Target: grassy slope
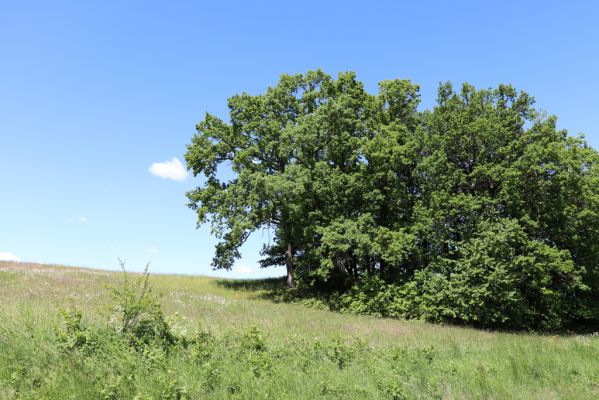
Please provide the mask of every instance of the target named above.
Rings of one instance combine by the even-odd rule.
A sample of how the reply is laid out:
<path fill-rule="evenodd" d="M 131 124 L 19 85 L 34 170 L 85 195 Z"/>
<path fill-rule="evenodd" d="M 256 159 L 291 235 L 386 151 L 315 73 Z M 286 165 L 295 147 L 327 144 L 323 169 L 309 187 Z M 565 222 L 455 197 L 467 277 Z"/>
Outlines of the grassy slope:
<path fill-rule="evenodd" d="M 0 262 L 0 398 L 77 398 L 118 397 L 119 387 L 126 384 L 130 393 L 139 393 L 138 398 L 169 398 L 175 386 L 187 393 L 189 398 L 411 398 L 582 399 L 599 398 L 599 336 L 544 336 L 487 332 L 470 329 L 345 315 L 288 304 L 277 304 L 261 298 L 259 290 L 234 290 L 235 285 L 212 278 L 162 275 L 151 276 L 151 282 L 155 290 L 164 294 L 162 300 L 167 315 L 178 313 L 177 330 L 192 335 L 201 326 L 214 334 L 220 344 L 208 362 L 196 362 L 194 352 L 177 351 L 162 356 L 160 363 L 150 365 L 145 376 L 130 377 L 124 384 L 118 372 L 127 370 L 125 354 L 112 361 L 97 357 L 81 361 L 61 352 L 54 343 L 54 330 L 61 324 L 56 310 L 74 302 L 82 311 L 87 324 L 105 326 L 110 285 L 119 283 L 120 274 L 94 270 Z M 257 355 L 239 352 L 239 344 L 250 326 L 256 326 L 264 335 L 268 351 Z M 138 365 L 146 359 L 131 355 L 137 374 L 145 370 Z M 339 357 L 348 359 L 341 369 L 338 365 Z"/>

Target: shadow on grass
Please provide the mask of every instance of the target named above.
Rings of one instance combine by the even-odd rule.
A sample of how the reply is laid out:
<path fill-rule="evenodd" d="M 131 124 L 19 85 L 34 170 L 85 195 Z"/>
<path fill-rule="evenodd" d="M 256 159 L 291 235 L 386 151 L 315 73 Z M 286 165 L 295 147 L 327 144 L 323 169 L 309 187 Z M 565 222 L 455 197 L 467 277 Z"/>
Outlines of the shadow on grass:
<path fill-rule="evenodd" d="M 306 306 L 334 310 L 335 308 L 329 302 L 330 293 L 319 292 L 313 289 L 297 288 L 291 289 L 286 284 L 286 277 L 270 278 L 250 280 L 219 280 L 215 282 L 219 287 L 231 290 L 238 291 L 251 292 L 253 298 L 266 300 L 277 303 L 300 303 Z"/>
<path fill-rule="evenodd" d="M 285 278 L 281 277 L 281 278 L 250 279 L 242 280 L 235 280 L 229 279 L 216 281 L 216 284 L 220 287 L 231 290 L 238 291 L 248 291 L 252 292 L 259 291 L 268 291 L 286 289 Z"/>

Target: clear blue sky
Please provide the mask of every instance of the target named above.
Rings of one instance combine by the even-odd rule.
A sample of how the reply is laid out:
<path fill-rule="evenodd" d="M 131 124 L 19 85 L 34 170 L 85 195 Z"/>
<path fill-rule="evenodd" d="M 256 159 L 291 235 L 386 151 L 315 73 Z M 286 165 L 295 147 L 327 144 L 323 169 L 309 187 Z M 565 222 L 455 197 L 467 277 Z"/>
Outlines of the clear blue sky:
<path fill-rule="evenodd" d="M 539 107 L 559 116 L 559 125 L 574 134 L 584 132 L 592 146 L 599 149 L 599 1 L 550 2 L 518 1 L 359 2 L 322 0 L 314 2 L 278 2 L 88 1 L 0 1 L 0 252 L 5 258 L 14 255 L 25 261 L 117 268 L 117 257 L 123 257 L 133 271 L 151 260 L 153 272 L 214 274 L 209 267 L 214 243 L 208 226 L 196 231 L 194 213 L 185 207 L 185 193 L 199 181 L 190 177 L 183 182 L 152 175 L 148 169 L 154 163 L 181 158 L 198 122 L 207 110 L 226 118 L 226 98 L 240 92 L 260 93 L 283 73 L 296 73 L 320 67 L 331 74 L 353 69 L 371 92 L 381 79 L 408 78 L 422 85 L 423 107 L 432 106 L 439 81 L 470 82 L 481 88 L 509 82 L 535 96 Z M 258 277 L 282 271 L 260 271 L 257 265 L 259 244 L 269 236 L 257 233 L 243 249 L 243 257 L 234 273 L 218 272 L 221 276 Z"/>

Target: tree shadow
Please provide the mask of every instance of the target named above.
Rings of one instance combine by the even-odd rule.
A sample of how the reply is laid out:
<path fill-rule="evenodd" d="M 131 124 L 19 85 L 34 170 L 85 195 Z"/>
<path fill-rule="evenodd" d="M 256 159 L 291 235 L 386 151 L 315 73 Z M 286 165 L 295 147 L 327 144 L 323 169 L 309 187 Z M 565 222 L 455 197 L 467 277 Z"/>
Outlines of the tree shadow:
<path fill-rule="evenodd" d="M 228 279 L 217 280 L 216 283 L 219 287 L 231 290 L 238 291 L 256 292 L 261 291 L 270 291 L 286 289 L 285 278 L 281 276 L 281 278 L 248 279 L 240 279 L 236 280 Z"/>
<path fill-rule="evenodd" d="M 318 303 L 319 308 L 325 308 L 334 309 L 327 304 L 330 293 L 326 293 L 309 288 L 289 288 L 286 283 L 286 277 L 272 278 L 245 280 L 220 279 L 215 282 L 217 286 L 230 290 L 248 292 L 252 293 L 252 298 L 266 300 L 276 303 L 301 303 L 304 305 L 315 305 L 306 302 Z"/>

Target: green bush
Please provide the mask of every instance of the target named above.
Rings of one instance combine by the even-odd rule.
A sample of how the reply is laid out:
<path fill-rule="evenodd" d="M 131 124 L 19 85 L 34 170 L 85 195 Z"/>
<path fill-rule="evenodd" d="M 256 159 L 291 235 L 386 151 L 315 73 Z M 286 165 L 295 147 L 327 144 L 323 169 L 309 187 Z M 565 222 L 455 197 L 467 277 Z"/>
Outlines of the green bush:
<path fill-rule="evenodd" d="M 112 292 L 115 303 L 113 307 L 113 319 L 116 330 L 129 338 L 132 344 L 138 346 L 147 345 L 154 342 L 166 347 L 174 343 L 175 338 L 168 323 L 165 319 L 159 300 L 153 293 L 149 285 L 148 264 L 142 274 L 137 280 L 131 281 L 124 267 L 124 263 L 120 262 L 123 273 L 122 285 L 115 287 Z"/>
<path fill-rule="evenodd" d="M 528 328 L 555 329 L 561 327 L 565 320 L 572 319 L 581 303 L 576 295 L 587 290 L 581 279 L 585 270 L 573 262 L 569 253 L 542 242 L 529 239 L 522 228 L 514 220 L 503 220 L 495 223 L 483 222 L 477 235 L 446 256 L 441 257 L 422 271 L 416 273 L 413 285 L 418 289 L 412 292 L 409 301 L 416 310 L 416 314 L 430 321 L 440 322 L 465 323 L 477 326 L 497 326 L 513 328 Z"/>
<path fill-rule="evenodd" d="M 365 315 L 370 315 L 382 317 L 392 317 L 397 318 L 405 316 L 407 304 L 404 300 L 404 289 L 399 285 L 388 284 L 380 277 L 376 275 L 364 276 L 360 281 L 356 283 L 348 290 L 338 296 L 332 298 L 332 307 L 336 309 L 354 314 Z"/>
<path fill-rule="evenodd" d="M 94 343 L 94 338 L 92 330 L 82 325 L 82 312 L 73 305 L 68 308 L 58 312 L 62 318 L 62 323 L 61 328 L 57 330 L 57 336 L 62 348 L 66 350 L 78 350 L 89 351 L 93 349 Z"/>

